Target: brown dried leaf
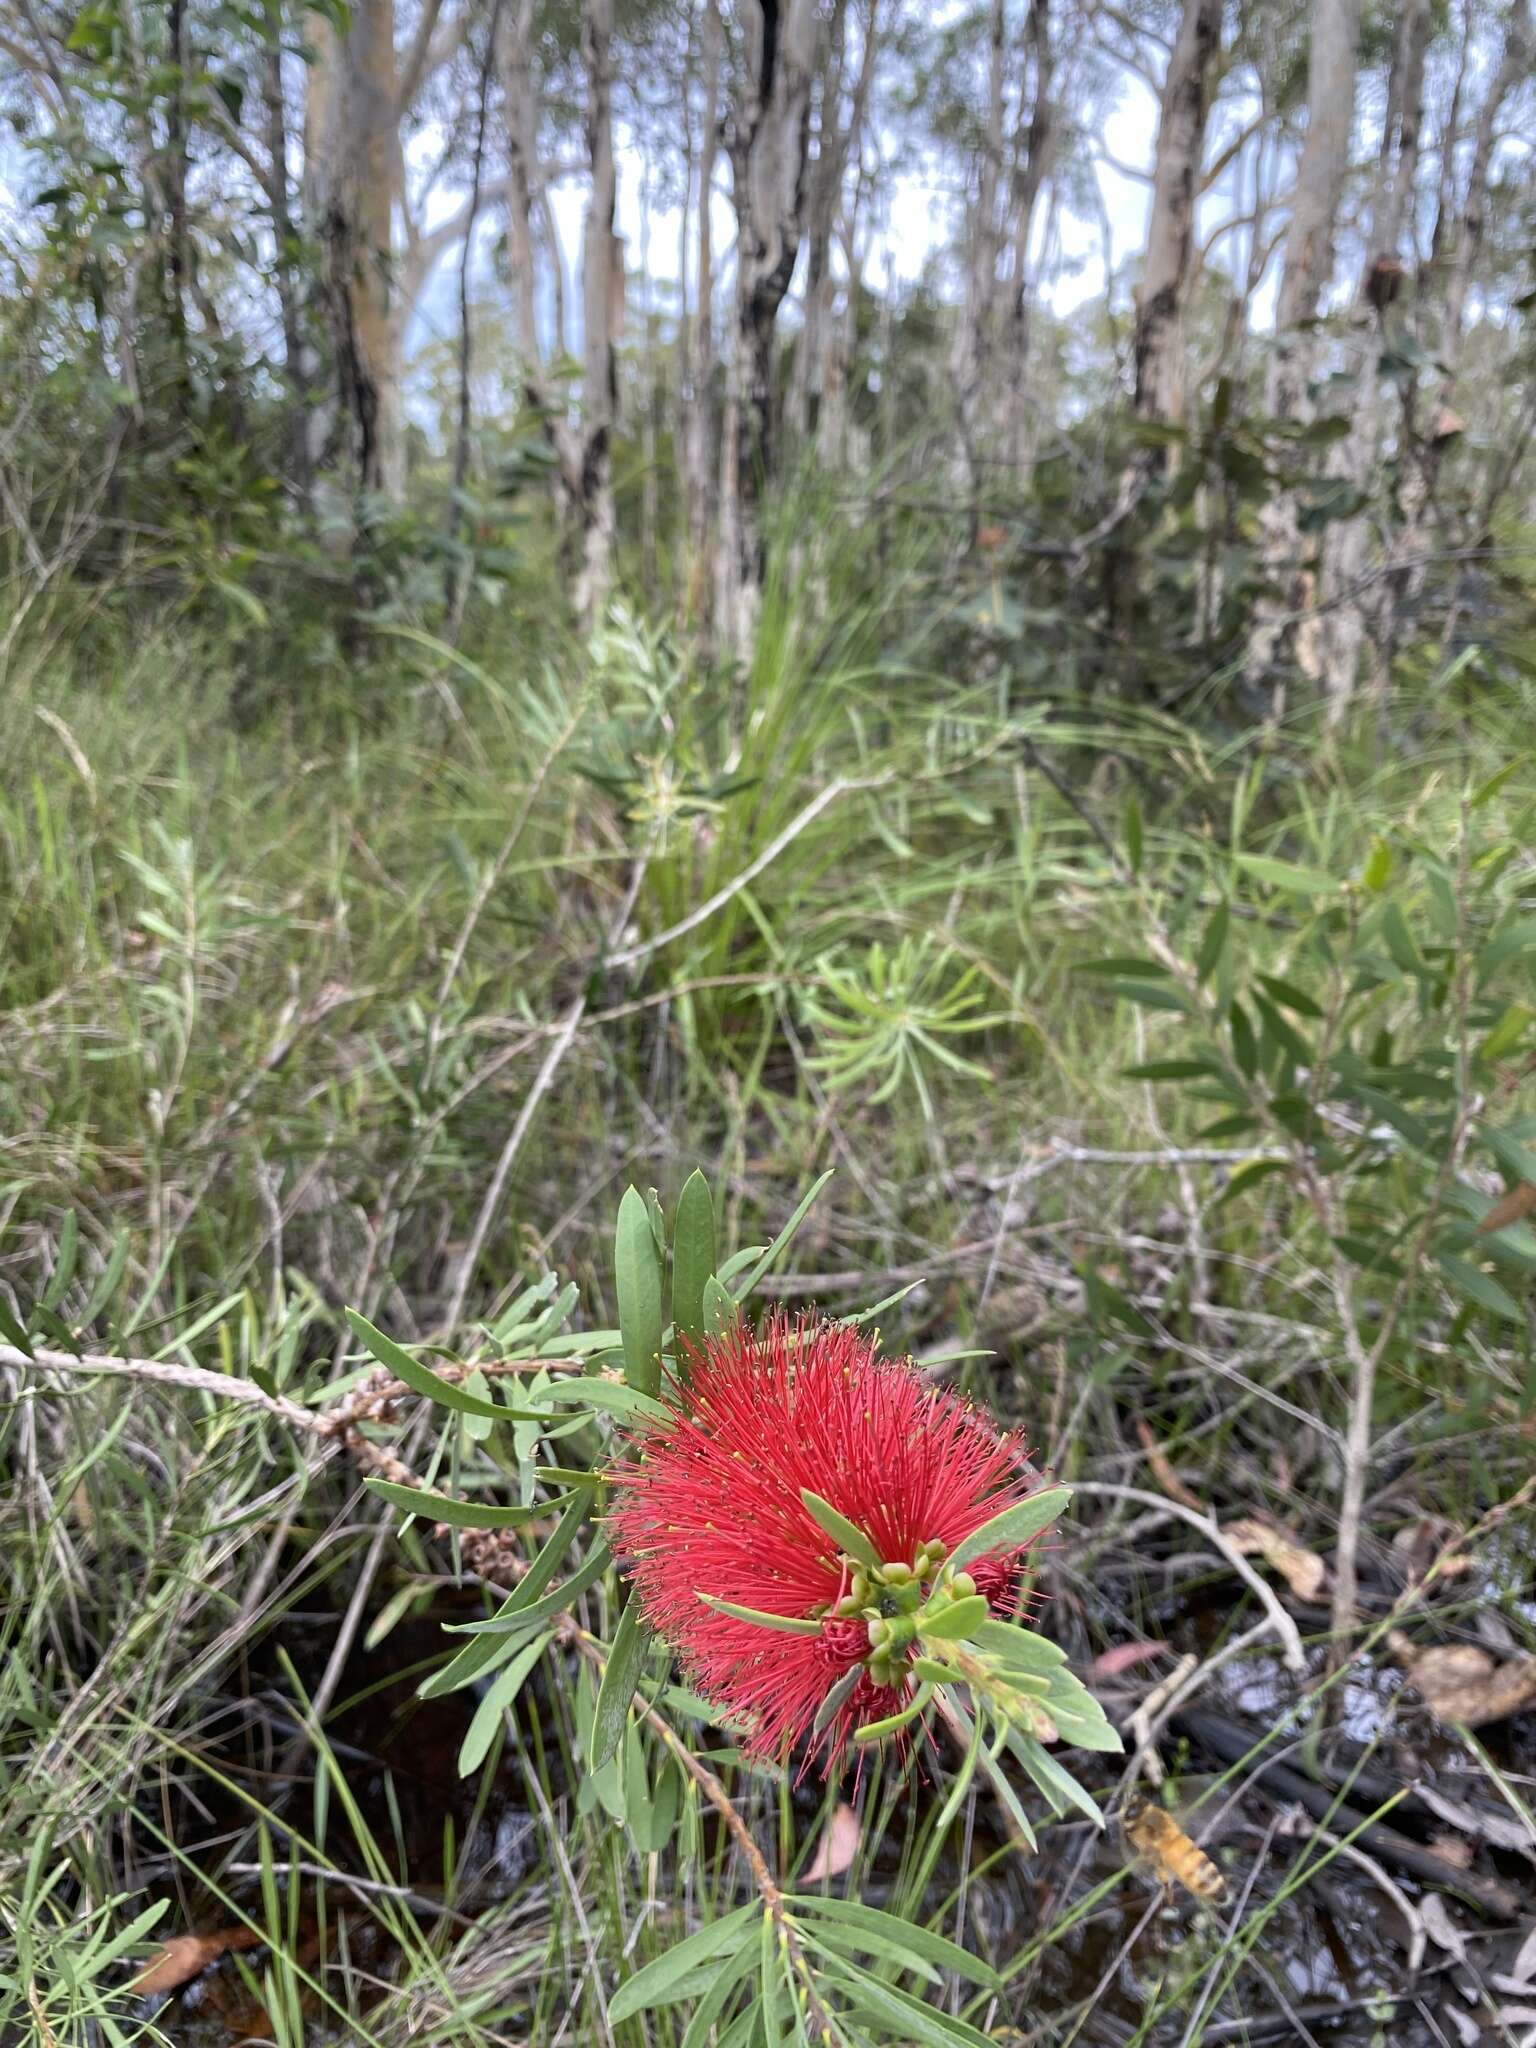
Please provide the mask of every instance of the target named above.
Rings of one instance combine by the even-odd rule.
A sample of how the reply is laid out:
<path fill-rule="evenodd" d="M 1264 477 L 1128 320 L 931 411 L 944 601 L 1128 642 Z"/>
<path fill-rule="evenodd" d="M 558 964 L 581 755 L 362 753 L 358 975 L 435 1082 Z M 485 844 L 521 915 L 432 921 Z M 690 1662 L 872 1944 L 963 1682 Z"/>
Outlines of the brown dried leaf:
<path fill-rule="evenodd" d="M 861 1837 L 861 1825 L 856 1811 L 847 1802 L 839 1802 L 818 1843 L 814 1859 L 805 1874 L 806 1882 L 814 1882 L 842 1874 L 849 1869 L 857 1853 Z"/>
<path fill-rule="evenodd" d="M 1221 1534 L 1242 1556 L 1258 1555 L 1281 1576 L 1298 1599 L 1308 1602 L 1315 1601 L 1321 1593 L 1327 1578 L 1326 1566 L 1321 1558 L 1285 1532 L 1253 1519 L 1243 1519 L 1223 1525 Z"/>
<path fill-rule="evenodd" d="M 1524 1218 L 1536 1211 L 1536 1185 L 1526 1181 L 1520 1181 L 1497 1198 L 1476 1227 L 1480 1234 L 1492 1233 Z"/>
<path fill-rule="evenodd" d="M 173 1991 L 185 1984 L 225 1953 L 250 1949 L 261 1945 L 266 1937 L 254 1929 L 238 1926 L 203 1935 L 183 1934 L 167 1940 L 134 1981 L 132 1988 L 137 1995 L 144 1996 Z"/>
<path fill-rule="evenodd" d="M 1086 1674 L 1090 1681 L 1115 1677 L 1154 1657 L 1165 1653 L 1169 1647 L 1164 1643 L 1155 1641 L 1129 1643 L 1111 1646 L 1094 1658 Z"/>
<path fill-rule="evenodd" d="M 1443 1861 L 1461 1870 L 1469 1870 L 1475 1860 L 1475 1847 L 1464 1836 L 1437 1830 L 1429 1836 L 1429 1846 Z"/>
<path fill-rule="evenodd" d="M 1203 1515 L 1207 1512 L 1206 1505 L 1179 1477 L 1145 1419 L 1138 1416 L 1136 1426 L 1146 1457 L 1148 1466 L 1162 1491 L 1171 1498 Z"/>
<path fill-rule="evenodd" d="M 1420 1648 L 1398 1630 L 1388 1635 L 1388 1647 L 1436 1720 L 1476 1727 L 1503 1719 L 1536 1704 L 1536 1656 L 1524 1655 L 1498 1662 L 1485 1650 L 1465 1643 Z"/>

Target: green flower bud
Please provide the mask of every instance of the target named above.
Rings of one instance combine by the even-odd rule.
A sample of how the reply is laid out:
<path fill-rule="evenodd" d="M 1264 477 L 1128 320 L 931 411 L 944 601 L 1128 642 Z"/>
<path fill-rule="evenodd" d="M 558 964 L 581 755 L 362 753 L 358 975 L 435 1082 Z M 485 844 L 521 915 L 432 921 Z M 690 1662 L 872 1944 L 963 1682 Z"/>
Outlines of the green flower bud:
<path fill-rule="evenodd" d="M 911 1565 L 898 1561 L 884 1563 L 880 1569 L 885 1583 L 893 1587 L 901 1587 L 911 1584 L 916 1576 Z"/>
<path fill-rule="evenodd" d="M 878 1650 L 888 1643 L 891 1635 L 890 1623 L 885 1618 L 877 1618 L 868 1622 L 868 1639 L 872 1650 Z"/>
<path fill-rule="evenodd" d="M 949 1583 L 949 1590 L 955 1598 L 975 1596 L 977 1589 L 976 1581 L 970 1573 L 962 1571 L 953 1576 Z"/>

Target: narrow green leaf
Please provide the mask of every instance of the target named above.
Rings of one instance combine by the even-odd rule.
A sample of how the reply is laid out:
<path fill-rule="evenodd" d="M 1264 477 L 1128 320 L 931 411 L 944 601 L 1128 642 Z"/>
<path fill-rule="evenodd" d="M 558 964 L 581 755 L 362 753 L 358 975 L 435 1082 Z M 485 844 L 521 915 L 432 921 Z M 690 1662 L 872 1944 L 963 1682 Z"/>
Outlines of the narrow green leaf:
<path fill-rule="evenodd" d="M 1125 832 L 1128 864 L 1133 874 L 1138 874 L 1141 870 L 1144 851 L 1144 833 L 1142 816 L 1139 803 L 1133 793 L 1127 800 L 1125 819 Z"/>
<path fill-rule="evenodd" d="M 773 1242 L 751 1268 L 747 1276 L 733 1291 L 737 1302 L 745 1301 L 793 1239 L 818 1196 L 833 1176 L 835 1169 L 828 1168 L 819 1176 L 797 1206 L 788 1221 Z"/>
<path fill-rule="evenodd" d="M 1311 897 L 1336 892 L 1340 885 L 1334 877 L 1322 871 L 1263 856 L 1239 853 L 1234 856 L 1234 864 L 1252 879 L 1264 885 L 1292 894 Z"/>
<path fill-rule="evenodd" d="M 909 1952 L 935 1964 L 939 1968 L 987 1989 L 998 1989 L 1001 1981 L 992 1966 L 926 1926 L 850 1899 L 820 1894 L 791 1895 L 786 1902 L 792 1911 L 814 1919 L 827 1920 L 897 1941 Z"/>
<path fill-rule="evenodd" d="M 637 1390 L 654 1397 L 661 1384 L 662 1278 L 649 1204 L 632 1185 L 621 1199 L 616 1227 L 615 1246 L 616 1289 L 627 1380 Z"/>
<path fill-rule="evenodd" d="M 678 1995 L 675 1987 L 702 1965 L 736 1950 L 744 1938 L 755 1938 L 762 1909 L 755 1899 L 668 1948 L 665 1953 L 648 1963 L 617 1991 L 607 2007 L 610 2021 L 617 2023 L 643 2012 L 672 2003 Z"/>
<path fill-rule="evenodd" d="M 444 1380 L 351 1308 L 344 1311 L 347 1324 L 376 1360 L 401 1382 L 437 1405 L 459 1413 L 482 1416 L 498 1421 L 538 1419 L 478 1398 L 461 1387 Z"/>
<path fill-rule="evenodd" d="M 1226 901 L 1221 901 L 1213 912 L 1204 931 L 1196 961 L 1196 975 L 1202 984 L 1208 981 L 1220 964 L 1227 941 L 1230 924 L 1230 911 Z"/>
<path fill-rule="evenodd" d="M 489 1751 L 505 1712 L 514 1702 L 523 1685 L 552 1640 L 551 1632 L 544 1632 L 525 1645 L 515 1649 L 505 1668 L 498 1672 L 479 1701 L 460 1748 L 457 1767 L 459 1777 L 468 1776 L 478 1769 Z"/>
<path fill-rule="evenodd" d="M 1467 1260 L 1445 1251 L 1436 1253 L 1438 1263 L 1455 1289 L 1471 1301 L 1510 1322 L 1520 1324 L 1524 1319 L 1518 1303 L 1497 1281 Z"/>
<path fill-rule="evenodd" d="M 59 1244 L 52 1273 L 41 1299 L 42 1307 L 55 1311 L 63 1298 L 74 1272 L 78 1252 L 79 1238 L 78 1217 L 72 1209 L 65 1214 L 60 1233 Z"/>
<path fill-rule="evenodd" d="M 711 1190 L 701 1170 L 694 1170 L 680 1193 L 674 1226 L 671 1311 L 677 1341 L 679 1376 L 687 1377 L 687 1355 L 683 1344 L 701 1345 L 706 1332 L 705 1299 L 707 1283 L 715 1271 L 717 1253 L 715 1219 Z"/>
<path fill-rule="evenodd" d="M 368 1476 L 364 1482 L 368 1489 L 398 1508 L 431 1521 L 457 1528 L 487 1530 L 519 1527 L 543 1515 L 564 1509 L 574 1497 L 569 1494 L 528 1506 L 504 1506 L 453 1497 Z"/>
<path fill-rule="evenodd" d="M 21 1351 L 30 1359 L 34 1356 L 33 1349 L 23 1324 L 12 1315 L 4 1295 L 0 1293 L 0 1337 Z"/>
<path fill-rule="evenodd" d="M 600 1769 L 617 1755 L 626 1727 L 630 1704 L 652 1640 L 641 1619 L 638 1600 L 631 1597 L 619 1619 L 597 1696 L 589 1761 L 593 1769 Z"/>
<path fill-rule="evenodd" d="M 579 1406 L 628 1418 L 639 1417 L 651 1422 L 666 1424 L 676 1420 L 675 1410 L 629 1383 L 597 1377 L 561 1377 L 552 1378 L 548 1386 L 527 1397 L 530 1413 L 538 1414 L 545 1408 L 563 1404 Z"/>
<path fill-rule="evenodd" d="M 789 1616 L 756 1609 L 699 1591 L 697 1598 L 713 1611 L 777 1632 L 798 1635 L 819 1635 L 822 1631 L 822 1623 L 818 1618 Z"/>
<path fill-rule="evenodd" d="M 710 1336 L 726 1336 L 734 1329 L 740 1317 L 735 1298 L 717 1275 L 711 1274 L 706 1281 L 703 1293 L 702 1312 L 705 1333 Z"/>
<path fill-rule="evenodd" d="M 840 1552 L 868 1567 L 875 1567 L 883 1562 L 870 1539 L 819 1495 L 807 1489 L 801 1489 L 801 1498 L 805 1507 L 820 1527 L 837 1545 Z"/>

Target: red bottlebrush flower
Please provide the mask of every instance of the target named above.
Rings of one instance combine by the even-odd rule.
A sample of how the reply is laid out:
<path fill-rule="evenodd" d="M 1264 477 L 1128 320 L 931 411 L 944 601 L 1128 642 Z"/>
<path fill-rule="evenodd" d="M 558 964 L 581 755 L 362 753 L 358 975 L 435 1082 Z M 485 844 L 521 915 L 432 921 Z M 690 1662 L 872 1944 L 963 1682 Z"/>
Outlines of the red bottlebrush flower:
<path fill-rule="evenodd" d="M 899 1664 L 872 1658 L 868 1621 L 830 1612 L 849 1595 L 849 1566 L 801 1498 L 810 1490 L 869 1538 L 882 1561 L 904 1564 L 941 1559 L 990 1519 L 1035 1489 L 1021 1469 L 1021 1448 L 973 1407 L 925 1382 L 909 1361 L 880 1359 L 871 1340 L 849 1326 L 773 1316 L 757 1334 L 744 1328 L 710 1342 L 694 1357 L 688 1384 L 672 1389 L 670 1417 L 636 1432 L 637 1462 L 610 1473 L 617 1500 L 608 1522 L 611 1541 L 637 1590 L 646 1620 L 674 1648 L 695 1688 L 742 1724 L 750 1753 L 781 1758 L 809 1735 L 806 1759 L 835 1769 L 856 1727 L 899 1710 L 911 1690 Z M 1011 1611 L 1023 1551 L 975 1560 L 971 1576 L 999 1611 Z M 762 1613 L 822 1623 L 816 1632 L 787 1633 L 706 1606 L 701 1594 Z M 859 1678 L 819 1732 L 812 1725 L 836 1681 L 863 1665 Z"/>

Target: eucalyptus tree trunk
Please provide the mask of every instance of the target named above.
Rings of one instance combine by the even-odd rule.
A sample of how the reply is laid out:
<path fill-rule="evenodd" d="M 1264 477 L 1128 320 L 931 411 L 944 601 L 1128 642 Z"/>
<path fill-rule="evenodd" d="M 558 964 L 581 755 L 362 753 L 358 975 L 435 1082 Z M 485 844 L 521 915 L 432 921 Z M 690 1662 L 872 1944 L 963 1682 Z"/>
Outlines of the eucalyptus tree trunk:
<path fill-rule="evenodd" d="M 1361 277 L 1356 318 L 1366 329 L 1361 345 L 1360 396 L 1350 432 L 1332 469 L 1342 482 L 1365 496 L 1383 475 L 1383 386 L 1377 359 L 1392 330 L 1408 318 L 1404 287 L 1409 273 L 1401 260 L 1404 225 L 1410 220 L 1418 170 L 1426 53 L 1432 26 L 1431 0 L 1403 0 L 1391 73 L 1364 270 Z M 1325 694 L 1328 725 L 1338 726 L 1354 699 L 1366 634 L 1366 605 L 1379 604 L 1375 685 L 1386 683 L 1385 652 L 1393 636 L 1388 625 L 1388 578 L 1367 591 L 1365 573 L 1370 547 L 1371 523 L 1364 510 L 1326 529 L 1320 586 L 1323 603 L 1307 641 Z M 1411 385 L 1405 395 L 1401 439 L 1411 445 L 1414 427 Z"/>
<path fill-rule="evenodd" d="M 957 419 L 966 472 L 974 500 L 979 492 L 981 444 L 986 437 L 989 385 L 1002 234 L 999 213 L 1003 174 L 1006 62 L 1006 17 L 1004 0 L 991 0 L 988 17 L 986 118 L 976 170 L 976 190 L 969 212 L 963 301 L 957 319 L 952 364 Z M 978 517 L 973 504 L 972 529 Z"/>
<path fill-rule="evenodd" d="M 1514 0 L 1508 13 L 1503 52 L 1478 115 L 1466 185 L 1458 206 L 1456 198 L 1456 123 L 1453 118 L 1442 151 L 1440 203 L 1435 228 L 1436 269 L 1448 268 L 1437 352 L 1440 373 L 1422 418 L 1416 421 L 1406 449 L 1402 489 L 1402 526 L 1396 549 L 1398 565 L 1385 583 L 1380 634 L 1385 660 L 1390 660 L 1398 638 L 1401 610 L 1422 590 L 1429 518 L 1445 457 L 1460 435 L 1462 424 L 1452 407 L 1464 339 L 1467 302 L 1484 233 L 1488 189 L 1500 113 L 1512 92 L 1530 73 L 1535 52 L 1529 0 Z M 1457 77 L 1458 104 L 1464 79 Z"/>
<path fill-rule="evenodd" d="M 779 456 L 775 369 L 777 316 L 797 262 L 805 218 L 810 113 L 817 40 L 816 0 L 739 0 L 742 46 L 730 125 L 734 201 L 738 227 L 735 334 L 731 365 L 722 485 L 722 544 L 727 553 L 726 622 L 736 650 L 745 653 L 755 629 L 765 566 L 761 516 L 765 489 L 777 477 Z"/>
<path fill-rule="evenodd" d="M 401 392 L 402 318 L 390 271 L 394 213 L 403 191 L 393 0 L 356 0 L 343 32 L 319 13 L 307 18 L 312 51 L 306 119 L 306 206 L 323 251 L 323 292 L 351 466 L 361 489 L 398 495 L 403 487 Z"/>
<path fill-rule="evenodd" d="M 1185 411 L 1183 317 L 1191 271 L 1196 211 L 1213 83 L 1221 48 L 1222 0 L 1186 0 L 1164 83 L 1154 162 L 1153 192 L 1142 280 L 1137 297 L 1134 348 L 1136 410 L 1143 418 L 1176 423 Z"/>
<path fill-rule="evenodd" d="M 1312 0 L 1307 129 L 1291 203 L 1276 311 L 1276 340 L 1268 382 L 1268 410 L 1280 422 L 1300 417 L 1316 345 L 1311 330 L 1332 275 L 1338 202 L 1349 167 L 1363 0 Z M 1249 682 L 1270 687 L 1272 714 L 1278 717 L 1284 709 L 1283 671 L 1293 652 L 1296 615 L 1309 602 L 1313 578 L 1299 560 L 1301 541 L 1297 505 L 1289 492 L 1281 492 L 1264 508 L 1259 543 L 1269 583 L 1276 594 L 1256 602 L 1244 664 Z"/>
<path fill-rule="evenodd" d="M 1055 153 L 1057 127 L 1053 97 L 1054 55 L 1051 37 L 1050 0 L 1031 0 L 1025 27 L 1029 117 L 1025 123 L 1026 93 L 1021 94 L 1010 199 L 1012 254 L 1012 280 L 1003 348 L 1005 369 L 1002 429 L 1007 458 L 1015 467 L 1023 462 L 1029 435 L 1029 410 L 1027 397 L 1032 291 L 1029 256 L 1037 209 Z"/>
<path fill-rule="evenodd" d="M 598 621 L 611 583 L 615 525 L 612 485 L 612 440 L 617 414 L 617 340 L 623 321 L 624 249 L 615 231 L 616 174 L 612 121 L 614 0 L 582 0 L 581 49 L 586 88 L 584 128 L 591 183 L 583 253 L 583 370 L 580 418 L 574 421 L 545 378 L 538 332 L 534 221 L 547 202 L 539 154 L 540 107 L 535 62 L 536 11 L 534 0 L 519 0 L 499 41 L 507 147 L 508 216 L 523 388 L 528 403 L 539 415 L 555 458 L 558 507 L 571 560 L 572 606 L 584 628 Z"/>
<path fill-rule="evenodd" d="M 580 563 L 575 591 L 575 610 L 588 628 L 600 617 L 612 579 L 615 523 L 612 477 L 612 440 L 618 409 L 616 341 L 623 322 L 625 281 L 624 246 L 615 231 L 616 178 L 612 121 L 614 0 L 583 0 L 581 43 L 587 88 L 586 139 L 592 179 L 583 257 L 584 361 L 581 423 L 573 442 L 572 496 L 579 525 Z"/>
<path fill-rule="evenodd" d="M 715 393 L 714 287 L 711 206 L 718 154 L 723 29 L 717 0 L 705 0 L 701 41 L 703 129 L 699 152 L 697 235 L 697 280 L 692 353 L 684 399 L 684 480 L 688 514 L 689 616 L 707 634 L 711 605 L 711 535 L 714 521 L 715 489 L 714 441 Z"/>

